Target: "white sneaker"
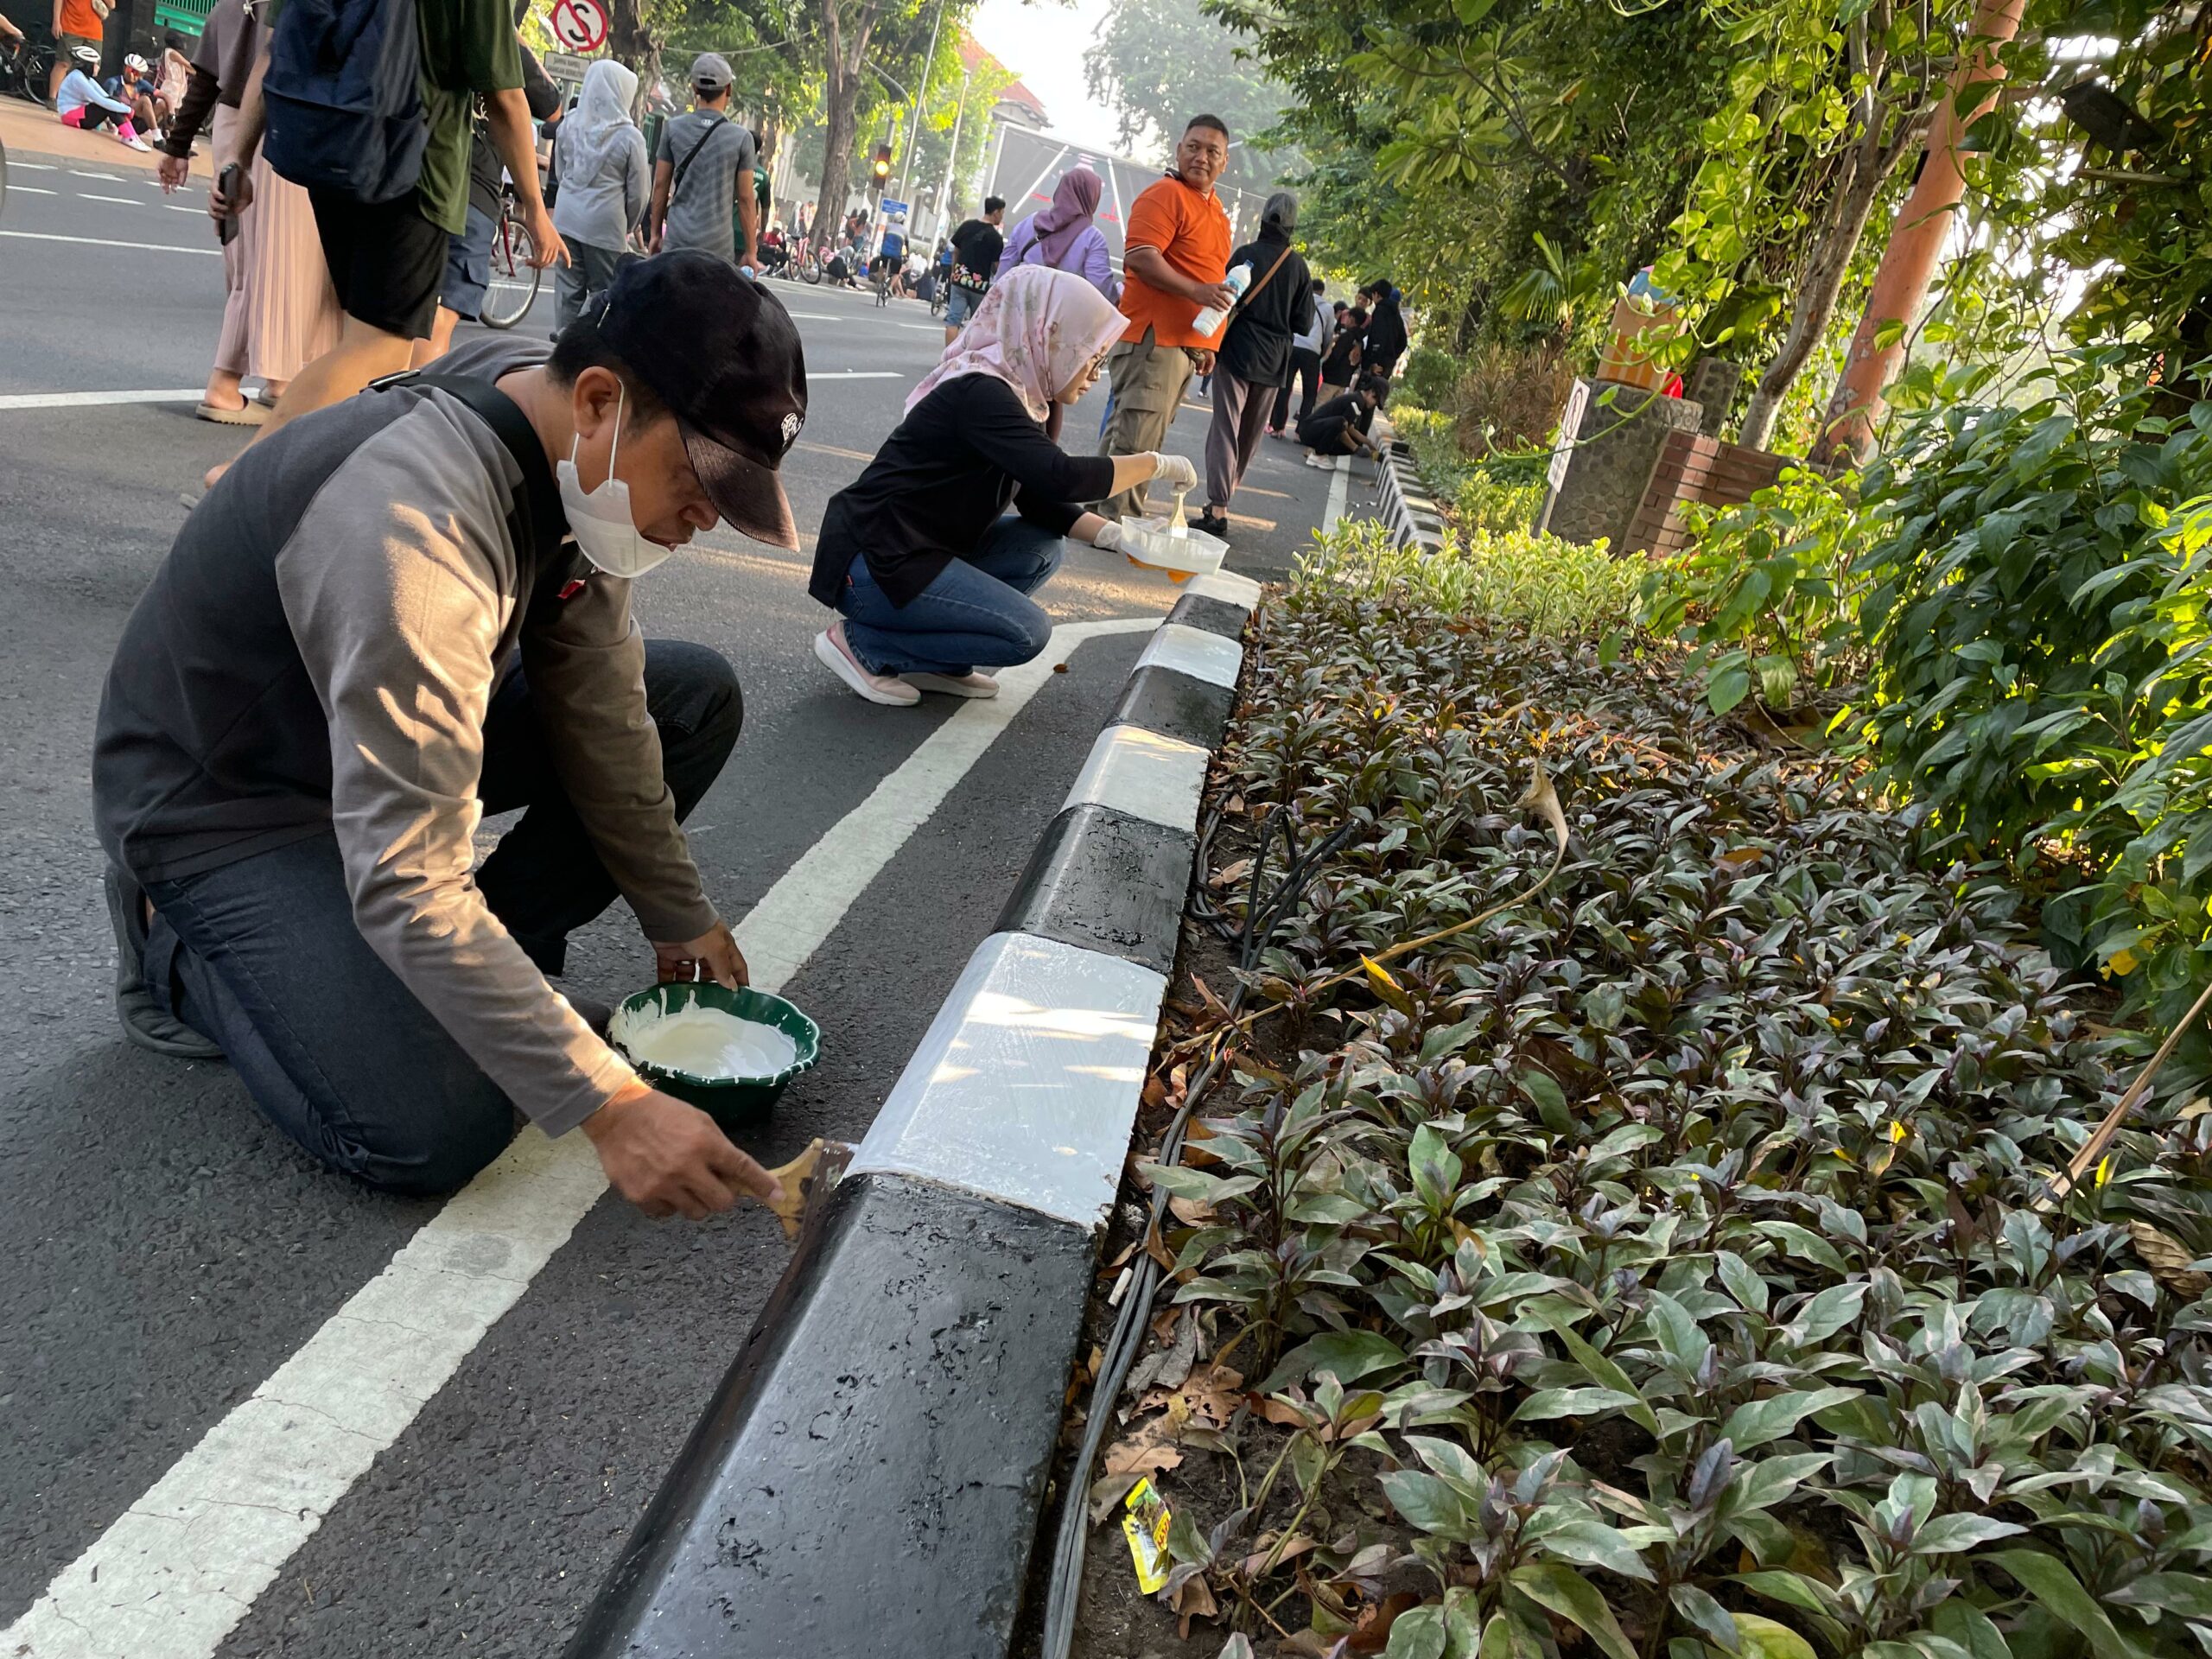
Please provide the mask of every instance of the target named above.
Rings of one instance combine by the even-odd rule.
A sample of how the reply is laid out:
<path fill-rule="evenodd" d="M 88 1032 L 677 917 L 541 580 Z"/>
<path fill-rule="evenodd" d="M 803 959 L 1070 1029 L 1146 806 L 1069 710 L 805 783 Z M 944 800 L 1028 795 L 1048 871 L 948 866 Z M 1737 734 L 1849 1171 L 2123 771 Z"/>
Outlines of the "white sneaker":
<path fill-rule="evenodd" d="M 976 671 L 957 677 L 917 671 L 899 676 L 905 682 L 920 690 L 936 692 L 971 699 L 995 698 L 999 692 L 998 682 L 988 675 Z"/>
<path fill-rule="evenodd" d="M 1305 464 L 1321 470 L 1339 471 L 1338 457 L 1325 455 L 1316 452 L 1308 454 L 1305 459 Z"/>
<path fill-rule="evenodd" d="M 855 692 L 870 702 L 886 706 L 911 706 L 918 702 L 920 693 L 914 686 L 896 677 L 870 673 L 861 663 L 844 639 L 842 620 L 816 636 L 813 653 Z"/>
<path fill-rule="evenodd" d="M 152 146 L 141 137 L 135 135 L 129 138 L 119 140 L 128 147 L 140 153 L 151 153 Z"/>

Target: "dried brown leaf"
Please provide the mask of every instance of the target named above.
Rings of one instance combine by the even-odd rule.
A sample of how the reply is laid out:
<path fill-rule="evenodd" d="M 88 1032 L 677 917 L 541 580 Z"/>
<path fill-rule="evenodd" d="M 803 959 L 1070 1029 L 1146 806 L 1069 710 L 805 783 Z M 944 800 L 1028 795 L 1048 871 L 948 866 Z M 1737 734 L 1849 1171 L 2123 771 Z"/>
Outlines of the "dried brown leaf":
<path fill-rule="evenodd" d="M 2129 1222 L 2130 1236 L 2137 1254 L 2150 1269 L 2157 1281 L 2177 1295 L 2193 1300 L 2203 1295 L 2212 1279 L 2204 1272 L 2190 1270 L 2190 1264 L 2197 1258 L 2184 1244 L 2148 1223 L 2139 1219 Z"/>

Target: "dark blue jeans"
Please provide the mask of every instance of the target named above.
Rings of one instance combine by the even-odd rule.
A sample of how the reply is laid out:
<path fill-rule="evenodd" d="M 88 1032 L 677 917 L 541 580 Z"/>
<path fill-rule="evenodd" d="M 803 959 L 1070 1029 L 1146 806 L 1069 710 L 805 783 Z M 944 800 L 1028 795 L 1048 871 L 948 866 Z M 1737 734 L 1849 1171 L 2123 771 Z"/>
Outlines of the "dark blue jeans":
<path fill-rule="evenodd" d="M 222 1046 L 262 1114 L 321 1162 L 376 1187 L 408 1193 L 444 1192 L 464 1184 L 502 1151 L 517 1127 L 511 1103 L 374 952 L 355 926 L 335 836 L 328 832 L 198 874 L 148 886 L 156 910 L 144 963 L 148 984 L 172 1014 Z M 487 813 L 527 808 L 476 873 L 476 883 L 493 912 L 545 972 L 561 971 L 569 933 L 603 912 L 618 893 L 559 783 L 519 668 L 496 690 L 487 710 L 480 797 Z M 695 645 L 655 641 L 646 644 L 645 687 L 678 817 L 687 815 L 720 773 L 741 727 L 742 702 L 732 668 L 717 652 Z"/>
<path fill-rule="evenodd" d="M 846 618 L 845 638 L 862 663 L 879 674 L 927 672 L 957 677 L 979 668 L 988 670 L 1027 662 L 1046 650 L 1053 631 L 1050 617 L 1028 597 L 1059 568 L 1066 542 L 1053 532 L 1011 513 L 1002 516 L 970 554 L 953 559 L 918 597 L 902 607 L 893 605 L 868 573 L 864 556 L 855 556 L 836 608 Z"/>

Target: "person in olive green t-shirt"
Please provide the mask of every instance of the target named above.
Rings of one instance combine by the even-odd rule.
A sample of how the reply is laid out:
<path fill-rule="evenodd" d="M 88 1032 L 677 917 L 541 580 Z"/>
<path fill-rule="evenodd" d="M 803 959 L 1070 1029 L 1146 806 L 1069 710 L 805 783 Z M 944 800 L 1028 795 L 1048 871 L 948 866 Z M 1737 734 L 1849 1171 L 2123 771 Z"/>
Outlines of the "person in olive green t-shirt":
<path fill-rule="evenodd" d="M 338 346 L 305 366 L 286 388 L 271 418 L 250 442 L 257 442 L 302 414 L 353 396 L 372 380 L 407 369 L 414 340 L 429 337 L 446 268 L 448 236 L 467 229 L 473 105 L 480 94 L 488 130 L 515 186 L 518 215 L 530 232 L 541 266 L 567 255 L 541 199 L 533 130 L 523 91 L 523 65 L 509 0 L 416 0 L 420 86 L 429 132 L 416 189 L 389 202 L 365 203 L 330 190 L 311 188 L 318 234 L 345 318 Z M 251 200 L 250 169 L 262 137 L 266 111 L 261 90 L 270 56 L 264 42 L 248 82 L 228 149 L 216 157 L 216 170 L 236 162 L 242 174 L 232 197 L 211 187 L 210 211 L 219 222 Z M 262 13 L 274 34 L 281 0 L 272 0 Z M 226 468 L 218 465 L 206 477 L 210 486 Z"/>

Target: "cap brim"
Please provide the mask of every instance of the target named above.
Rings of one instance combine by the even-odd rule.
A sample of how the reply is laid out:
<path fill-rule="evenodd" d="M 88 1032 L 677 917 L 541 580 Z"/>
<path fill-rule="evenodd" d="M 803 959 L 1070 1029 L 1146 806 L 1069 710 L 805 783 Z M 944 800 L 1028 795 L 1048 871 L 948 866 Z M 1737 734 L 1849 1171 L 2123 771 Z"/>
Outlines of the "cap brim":
<path fill-rule="evenodd" d="M 679 421 L 688 455 L 698 479 L 721 519 L 751 538 L 771 545 L 797 551 L 799 543 L 791 509 L 776 470 L 753 461 Z"/>

